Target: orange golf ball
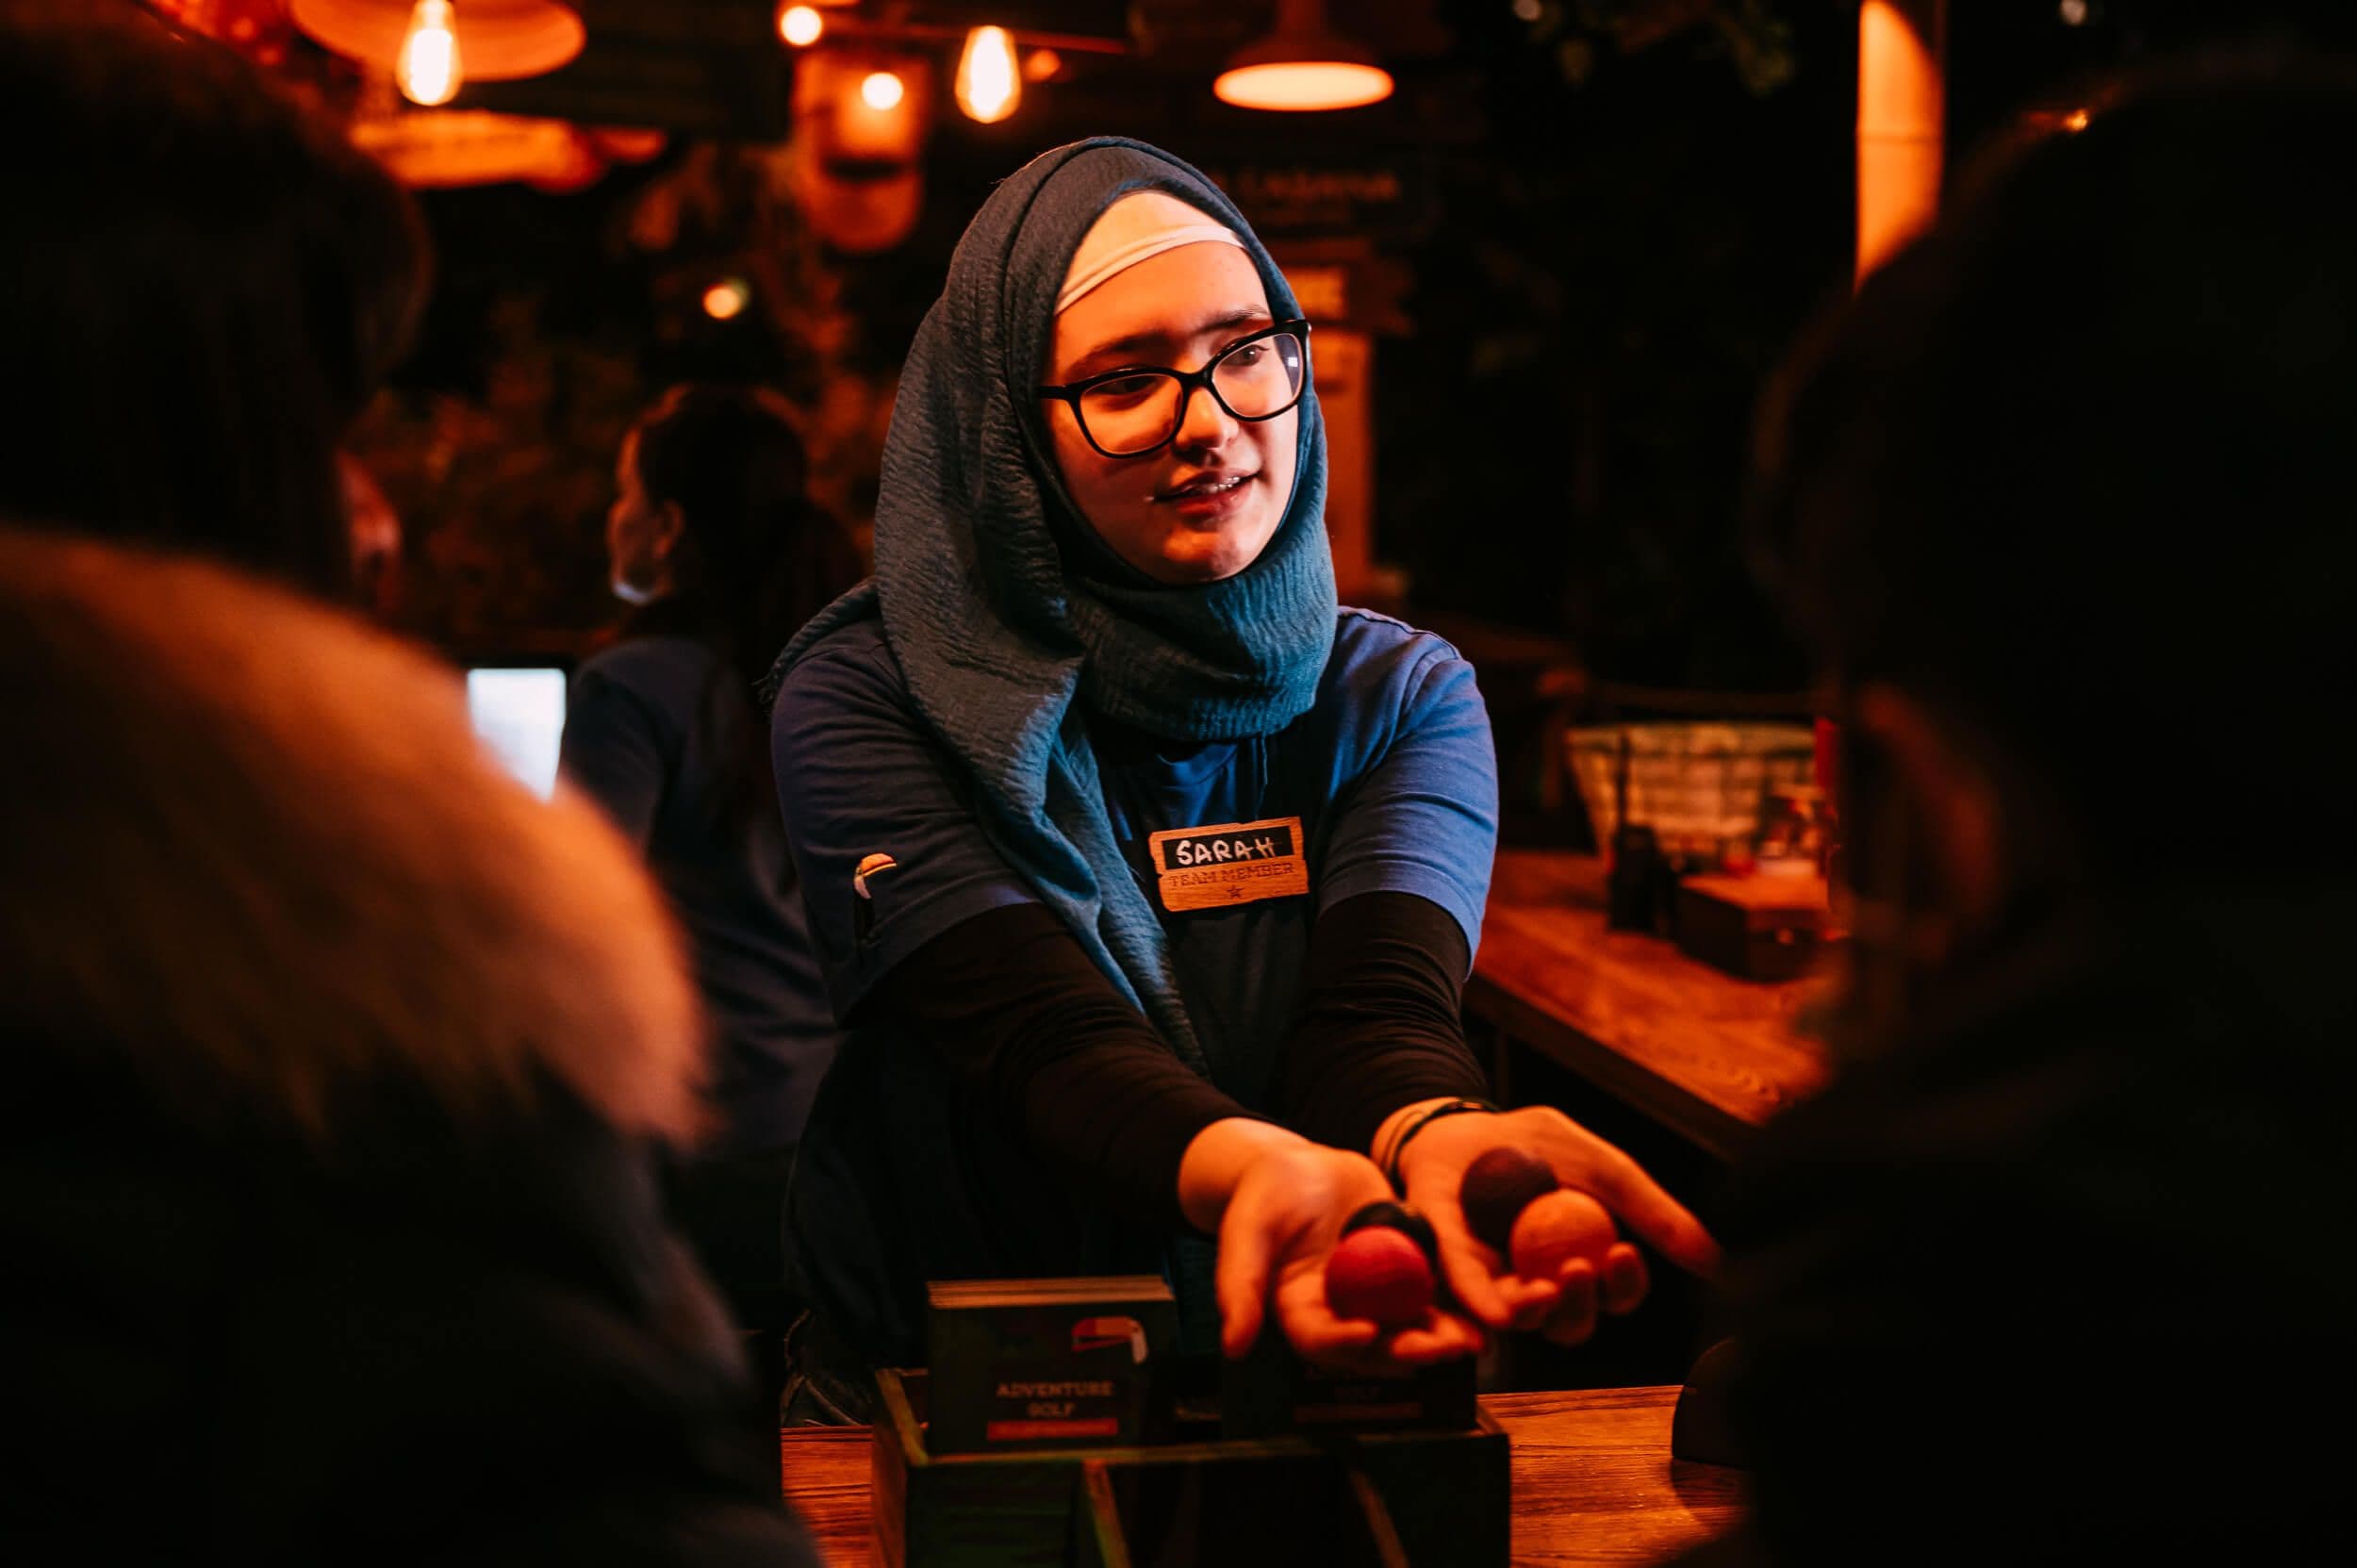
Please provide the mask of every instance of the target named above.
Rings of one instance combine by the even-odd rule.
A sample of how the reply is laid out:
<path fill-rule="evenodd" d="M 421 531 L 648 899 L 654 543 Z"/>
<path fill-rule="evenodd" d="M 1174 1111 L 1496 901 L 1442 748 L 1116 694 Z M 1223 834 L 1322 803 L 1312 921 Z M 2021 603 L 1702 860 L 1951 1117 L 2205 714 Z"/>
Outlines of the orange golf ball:
<path fill-rule="evenodd" d="M 1611 1215 L 1591 1195 L 1573 1189 L 1563 1188 L 1541 1195 L 1527 1205 L 1514 1224 L 1510 1238 L 1510 1252 L 1516 1275 L 1534 1280 L 1554 1280 L 1572 1259 L 1586 1258 L 1601 1272 L 1606 1253 L 1620 1238 Z"/>

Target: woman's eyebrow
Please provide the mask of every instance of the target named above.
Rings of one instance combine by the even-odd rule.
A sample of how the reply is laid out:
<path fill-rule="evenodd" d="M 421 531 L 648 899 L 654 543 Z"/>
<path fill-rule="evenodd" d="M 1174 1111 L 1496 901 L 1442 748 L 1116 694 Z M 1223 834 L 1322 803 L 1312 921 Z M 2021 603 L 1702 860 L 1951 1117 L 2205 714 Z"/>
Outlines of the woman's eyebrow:
<path fill-rule="evenodd" d="M 1177 331 L 1155 329 L 1125 335 L 1093 346 L 1076 361 L 1068 378 L 1081 379 L 1099 366 L 1130 360 L 1143 354 L 1184 345 L 1203 336 L 1239 326 L 1267 324 L 1274 320 L 1266 306 L 1259 305 L 1241 305 L 1215 313 L 1192 327 Z"/>

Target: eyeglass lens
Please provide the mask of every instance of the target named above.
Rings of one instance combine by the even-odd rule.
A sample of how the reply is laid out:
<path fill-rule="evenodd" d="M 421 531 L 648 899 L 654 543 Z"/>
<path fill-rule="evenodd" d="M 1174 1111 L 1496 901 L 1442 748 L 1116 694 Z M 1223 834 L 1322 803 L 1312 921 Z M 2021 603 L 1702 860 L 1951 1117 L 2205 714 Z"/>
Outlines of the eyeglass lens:
<path fill-rule="evenodd" d="M 1183 416 L 1180 379 L 1167 371 L 1140 371 L 1089 388 L 1078 399 L 1078 411 L 1088 436 L 1109 455 L 1144 454 L 1164 444 L 1177 434 Z M 1211 379 L 1211 390 L 1231 416 L 1248 421 L 1280 414 L 1299 398 L 1304 380 L 1305 354 L 1300 338 L 1289 331 L 1237 345 L 1215 361 Z"/>

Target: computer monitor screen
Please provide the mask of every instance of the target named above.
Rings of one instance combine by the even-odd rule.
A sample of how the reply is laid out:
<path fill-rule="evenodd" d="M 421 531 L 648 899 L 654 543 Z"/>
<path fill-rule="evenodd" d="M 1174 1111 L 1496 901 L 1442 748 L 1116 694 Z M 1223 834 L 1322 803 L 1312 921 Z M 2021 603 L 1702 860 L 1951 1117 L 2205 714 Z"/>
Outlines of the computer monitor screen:
<path fill-rule="evenodd" d="M 560 744 L 565 719 L 568 676 L 560 667 L 475 666 L 467 669 L 467 702 L 475 733 L 505 766 L 544 800 L 552 793 L 557 774 Z"/>

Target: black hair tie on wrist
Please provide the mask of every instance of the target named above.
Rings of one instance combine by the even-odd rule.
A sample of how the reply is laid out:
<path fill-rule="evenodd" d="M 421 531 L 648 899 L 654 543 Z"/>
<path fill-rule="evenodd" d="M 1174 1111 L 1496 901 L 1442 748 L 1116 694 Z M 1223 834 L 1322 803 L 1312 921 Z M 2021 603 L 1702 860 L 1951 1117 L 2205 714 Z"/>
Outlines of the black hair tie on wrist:
<path fill-rule="evenodd" d="M 1394 1139 L 1382 1167 L 1384 1173 L 1394 1192 L 1404 1192 L 1399 1170 L 1400 1158 L 1407 1145 L 1430 1123 L 1443 1116 L 1466 1113 L 1500 1114 L 1500 1107 L 1483 1099 L 1459 1098 L 1445 1101 L 1428 1109 L 1409 1124 Z"/>

